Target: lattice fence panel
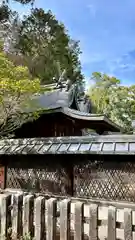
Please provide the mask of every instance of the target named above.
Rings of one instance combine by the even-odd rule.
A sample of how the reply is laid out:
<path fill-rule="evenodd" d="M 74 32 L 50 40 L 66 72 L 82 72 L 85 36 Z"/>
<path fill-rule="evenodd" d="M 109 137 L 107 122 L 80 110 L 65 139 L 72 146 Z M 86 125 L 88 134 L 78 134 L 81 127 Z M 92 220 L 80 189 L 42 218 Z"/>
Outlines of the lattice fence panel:
<path fill-rule="evenodd" d="M 101 160 L 89 161 L 85 164 L 84 162 L 79 164 L 74 167 L 74 195 L 77 197 L 84 197 L 102 199 L 111 200 L 115 200 L 130 201 L 134 202 L 135 200 L 135 162 L 120 161 L 120 158 L 119 161 L 107 161 Z"/>
<path fill-rule="evenodd" d="M 71 182 L 65 169 L 61 167 L 59 167 L 52 169 L 45 167 L 47 168 L 39 169 L 40 168 L 36 169 L 31 168 L 27 169 L 21 168 L 8 168 L 7 171 L 7 178 L 6 187 L 10 188 L 23 189 L 27 191 L 32 191 L 36 192 L 47 193 L 63 195 L 67 195 L 70 191 L 71 185 L 70 187 L 70 182 Z"/>

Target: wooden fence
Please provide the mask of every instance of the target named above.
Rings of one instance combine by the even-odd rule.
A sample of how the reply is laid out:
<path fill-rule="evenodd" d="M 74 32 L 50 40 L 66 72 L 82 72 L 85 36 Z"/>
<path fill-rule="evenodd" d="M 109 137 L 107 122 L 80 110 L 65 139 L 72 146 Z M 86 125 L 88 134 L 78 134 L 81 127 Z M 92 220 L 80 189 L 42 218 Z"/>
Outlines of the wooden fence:
<path fill-rule="evenodd" d="M 126 208 L 123 208 L 123 205 L 119 204 L 119 207 L 115 206 L 106 206 L 88 202 L 86 203 L 77 200 L 75 202 L 70 199 L 59 200 L 55 198 L 46 199 L 44 196 L 34 197 L 33 195 L 13 194 L 0 194 L 0 240 L 8 239 L 12 239 L 16 240 L 23 236 L 23 239 L 48 240 L 53 240 L 57 239 L 64 240 L 72 239 L 77 240 L 87 239 L 92 240 L 104 239 L 113 240 L 119 239 L 130 240 L 135 240 L 135 211 L 134 204 L 132 204 L 132 208 L 127 208 L 128 204 L 125 204 Z"/>

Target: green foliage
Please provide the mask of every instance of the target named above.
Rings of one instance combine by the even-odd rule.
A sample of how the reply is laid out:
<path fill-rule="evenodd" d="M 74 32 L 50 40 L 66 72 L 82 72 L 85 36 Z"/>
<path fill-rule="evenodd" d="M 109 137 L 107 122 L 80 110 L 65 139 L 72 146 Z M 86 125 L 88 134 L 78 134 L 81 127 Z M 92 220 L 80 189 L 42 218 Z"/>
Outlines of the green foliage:
<path fill-rule="evenodd" d="M 94 80 L 95 84 L 96 82 L 96 87 L 100 87 L 107 88 L 113 86 L 117 86 L 115 85 L 120 84 L 120 80 L 119 80 L 116 78 L 112 76 L 112 77 L 109 76 L 105 74 L 103 74 L 99 72 L 95 72 L 92 74 L 92 78 L 90 79 Z"/>
<path fill-rule="evenodd" d="M 31 76 L 27 68 L 28 67 L 17 66 L 17 67 L 7 58 L 5 54 L 2 50 L 2 46 L 1 44 L 0 51 L 0 135 L 4 135 L 3 134 L 7 128 L 7 122 L 13 118 L 15 121 L 15 116 L 16 116 L 22 112 L 23 107 L 30 103 L 29 102 L 29 101 L 32 95 L 33 94 L 42 92 L 41 91 L 40 80 L 36 79 L 31 80 Z M 44 91 L 44 89 L 41 90 Z"/>
<path fill-rule="evenodd" d="M 66 70 L 65 78 L 70 78 L 73 82 L 77 80 L 82 80 L 83 78 L 81 71 L 81 67 L 80 63 L 79 58 L 80 53 L 79 42 L 72 40 L 69 36 L 63 24 L 57 21 L 55 17 L 51 11 L 46 12 L 42 9 L 36 9 L 38 8 L 32 10 L 30 16 L 25 16 L 23 20 L 20 24 L 18 28 L 18 32 L 16 40 L 14 39 L 15 43 L 14 46 L 17 53 L 19 52 L 24 58 L 25 63 L 28 67 L 32 75 L 32 76 L 40 78 L 42 83 L 49 83 L 53 82 L 52 78 L 58 79 L 63 71 Z"/>
<path fill-rule="evenodd" d="M 1 1 L 2 3 L 0 5 L 0 23 L 4 21 L 5 21 L 9 20 L 11 16 L 13 13 L 9 6 L 9 5 L 11 1 L 12 0 L 5 0 Z M 24 5 L 26 4 L 30 4 L 32 5 L 34 4 L 34 0 L 14 0 L 14 2 L 16 2 L 20 3 Z"/>
<path fill-rule="evenodd" d="M 24 94 L 31 94 L 36 92 L 40 90 L 40 83 L 38 79 L 32 80 L 31 82 L 31 77 L 27 68 L 28 67 L 17 66 L 17 67 L 13 65 L 13 63 L 9 61 L 4 52 L 0 52 L 0 90 L 1 88 L 0 94 L 0 98 L 3 103 L 3 101 L 5 96 L 9 95 L 16 96 L 20 96 Z"/>
<path fill-rule="evenodd" d="M 94 110 L 96 113 L 100 113 L 104 114 L 110 118 L 113 121 L 119 125 L 123 128 L 125 132 L 130 132 L 131 130 L 131 123 L 134 118 L 135 120 L 135 85 L 128 87 L 120 85 L 120 80 L 117 79 L 113 77 L 107 76 L 106 74 L 102 74 L 97 72 L 92 74 L 92 80 L 94 80 L 94 85 L 90 88 L 89 93 L 89 95 L 92 101 L 94 106 Z"/>
<path fill-rule="evenodd" d="M 25 116 L 22 112 L 25 106 L 29 104 L 29 100 L 32 94 L 41 92 L 40 83 L 46 84 L 58 81 L 59 78 L 66 81 L 68 78 L 73 82 L 78 82 L 81 88 L 84 85 L 83 78 L 81 71 L 81 66 L 79 58 L 80 52 L 79 42 L 72 40 L 66 30 L 64 25 L 57 20 L 51 11 L 46 12 L 42 9 L 31 9 L 30 15 L 24 17 L 21 21 L 17 12 L 12 12 L 10 8 L 9 9 L 10 0 L 5 0 L 0 7 L 0 39 L 2 39 L 5 47 L 5 53 L 0 46 L 0 86 L 1 90 L 0 95 L 0 136 L 5 135 L 10 132 L 28 118 L 33 118 L 38 117 L 39 113 L 30 114 L 30 116 Z M 33 0 L 14 0 L 23 4 L 33 3 Z M 42 86 L 42 91 L 46 91 L 51 89 L 44 89 Z M 63 75 L 63 79 L 59 77 Z"/>
<path fill-rule="evenodd" d="M 34 2 L 34 0 L 14 0 L 14 2 L 17 2 L 23 4 L 33 4 Z M 10 0 L 3 0 L 3 4 L 9 4 L 10 2 Z"/>
<path fill-rule="evenodd" d="M 35 240 L 35 238 L 33 237 L 31 237 L 31 233 L 26 234 L 23 236 L 18 236 L 16 239 L 16 234 L 14 234 L 14 231 L 13 233 L 12 228 L 8 228 L 7 231 L 7 237 L 5 236 L 1 236 L 0 234 L 0 238 L 3 239 L 7 240 L 13 238 L 11 239 L 18 240 Z"/>
<path fill-rule="evenodd" d="M 22 4 L 33 4 L 34 2 L 34 0 L 13 0 Z"/>
<path fill-rule="evenodd" d="M 8 54 L 14 63 L 17 64 L 21 61 L 21 65 L 27 66 L 32 76 L 41 80 L 41 83 L 47 84 L 58 80 L 63 71 L 65 70 L 65 79 L 69 78 L 73 82 L 77 81 L 80 82 L 82 81 L 84 77 L 81 72 L 81 66 L 79 56 L 81 53 L 78 41 L 71 39 L 65 27 L 62 23 L 57 20 L 51 11 L 46 12 L 42 9 L 32 8 L 29 15 L 23 16 L 23 20 L 19 20 L 19 14 L 16 12 L 12 12 L 9 6 L 10 0 L 1 5 L 0 10 L 0 23 L 0 35 L 6 43 Z M 32 0 L 14 0 L 23 4 L 31 3 L 35 2 Z"/>
<path fill-rule="evenodd" d="M 9 5 L 11 1 L 12 0 L 4 0 L 0 2 L 0 23 L 4 21 L 6 21 L 10 19 L 10 17 L 12 14 L 13 13 L 9 6 Z M 14 0 L 14 2 L 17 2 L 22 4 L 25 5 L 25 4 L 29 4 L 33 5 L 34 1 L 35 0 Z"/>
<path fill-rule="evenodd" d="M 110 77 L 105 74 L 102 74 L 98 72 L 94 72 L 91 79 L 94 80 L 94 85 L 90 88 L 89 93 L 90 96 L 93 103 L 96 108 L 96 110 L 95 111 L 99 113 L 103 113 L 104 110 L 106 115 L 107 114 L 108 116 L 108 107 L 110 103 L 110 101 L 109 97 L 112 90 L 112 89 L 116 87 L 120 82 L 119 80 L 113 77 Z"/>
<path fill-rule="evenodd" d="M 0 6 L 0 22 L 5 21 L 7 21 L 9 19 L 11 12 L 11 11 L 7 5 L 4 4 Z"/>

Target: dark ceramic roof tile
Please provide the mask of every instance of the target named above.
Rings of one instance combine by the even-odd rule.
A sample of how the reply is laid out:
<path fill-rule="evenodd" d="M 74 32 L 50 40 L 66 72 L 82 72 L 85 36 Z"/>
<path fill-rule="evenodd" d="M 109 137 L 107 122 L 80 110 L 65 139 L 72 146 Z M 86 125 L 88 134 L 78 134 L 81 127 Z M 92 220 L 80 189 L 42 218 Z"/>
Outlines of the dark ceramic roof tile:
<path fill-rule="evenodd" d="M 135 136 L 122 135 L 120 136 L 118 135 L 114 137 L 114 136 L 109 135 L 107 136 L 100 136 L 78 137 L 60 137 L 56 138 L 22 139 L 12 139 L 4 140 L 0 141 L 0 155 L 13 154 L 52 154 L 63 153 L 72 154 L 76 153 L 85 154 L 85 153 L 94 154 L 135 154 Z"/>
<path fill-rule="evenodd" d="M 22 154 L 22 150 L 28 145 L 17 145 L 17 147 L 14 152 L 11 152 L 11 154 Z"/>
<path fill-rule="evenodd" d="M 70 145 L 69 143 L 65 143 L 61 144 L 61 145 L 58 150 L 60 152 L 66 152 Z"/>
<path fill-rule="evenodd" d="M 17 147 L 17 145 L 13 145 L 9 147 L 7 148 L 9 149 L 5 150 L 6 154 L 10 154 L 12 151 L 12 153 L 16 151 Z"/>
<path fill-rule="evenodd" d="M 80 146 L 79 151 L 81 152 L 85 151 L 83 152 L 88 151 L 89 151 L 91 146 L 91 143 L 82 143 Z"/>
<path fill-rule="evenodd" d="M 36 145 L 28 145 L 30 144 L 26 145 L 25 146 L 22 150 L 21 153 L 24 154 L 30 154 L 28 153 L 32 152 L 32 149 L 35 154 L 36 152 Z"/>
<path fill-rule="evenodd" d="M 6 151 L 11 147 L 8 145 L 3 146 L 0 150 L 0 154 L 6 153 Z"/>
<path fill-rule="evenodd" d="M 131 152 L 135 152 L 135 142 L 133 143 L 129 143 L 129 151 Z"/>
<path fill-rule="evenodd" d="M 74 152 L 78 151 L 79 147 L 80 147 L 80 143 L 71 143 L 71 144 L 68 149 L 69 152 Z"/>
<path fill-rule="evenodd" d="M 58 143 L 54 143 L 54 145 L 53 143 L 49 149 L 48 148 L 49 152 L 54 152 L 55 153 L 58 149 L 60 146 L 60 144 Z"/>
<path fill-rule="evenodd" d="M 105 152 L 114 152 L 114 150 L 115 144 L 113 143 L 112 143 L 107 142 L 103 143 L 102 151 Z"/>
<path fill-rule="evenodd" d="M 75 101 L 76 107 L 79 111 L 86 112 L 90 112 L 91 110 L 91 103 L 89 99 L 86 100 L 88 101 L 84 101 L 85 97 L 84 95 L 81 101 L 78 101 L 78 92 L 80 92 L 80 91 L 76 85 L 74 84 L 67 90 L 67 88 L 54 88 L 57 86 L 53 86 L 53 91 L 45 92 L 44 94 L 35 96 L 31 101 L 31 108 L 28 107 L 24 110 L 27 111 L 34 111 L 42 108 L 43 109 L 53 109 L 58 108 L 69 107 L 69 109 L 72 105 L 73 101 Z"/>
<path fill-rule="evenodd" d="M 102 147 L 102 143 L 99 142 L 95 143 L 97 142 L 93 143 L 92 144 L 90 150 L 92 152 L 97 152 L 101 151 Z"/>
<path fill-rule="evenodd" d="M 128 151 L 128 143 L 124 143 L 120 142 L 122 143 L 116 143 L 115 147 L 115 151 L 118 152 L 123 152 Z"/>
<path fill-rule="evenodd" d="M 38 144 L 33 145 L 35 144 L 32 145 L 28 145 L 25 150 L 24 148 L 23 151 L 27 151 L 27 147 L 28 148 L 28 152 L 29 154 L 36 153 L 38 154 L 43 145 L 43 143 L 41 144 L 38 143 Z"/>
<path fill-rule="evenodd" d="M 51 144 L 42 144 L 42 146 L 39 150 L 38 152 L 39 154 L 43 154 L 48 151 L 49 147 L 50 149 Z"/>
<path fill-rule="evenodd" d="M 0 151 L 2 149 L 4 145 L 0 145 Z"/>

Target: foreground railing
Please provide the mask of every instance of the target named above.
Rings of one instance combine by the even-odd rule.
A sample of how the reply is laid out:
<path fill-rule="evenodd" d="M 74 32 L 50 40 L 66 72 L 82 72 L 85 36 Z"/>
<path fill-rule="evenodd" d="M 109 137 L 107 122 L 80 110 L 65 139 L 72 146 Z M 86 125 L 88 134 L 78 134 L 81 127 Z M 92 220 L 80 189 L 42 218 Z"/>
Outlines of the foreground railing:
<path fill-rule="evenodd" d="M 73 239 L 77 240 L 88 239 L 94 240 L 101 239 L 110 239 L 108 240 L 122 239 L 129 240 L 134 239 L 135 229 L 135 213 L 134 204 L 132 204 L 132 210 L 130 207 L 131 205 L 125 204 L 126 208 L 123 208 L 123 204 L 118 204 L 118 207 L 114 206 L 107 206 L 100 204 L 100 205 L 93 203 L 84 203 L 77 200 L 77 201 L 70 199 L 59 200 L 55 198 L 45 199 L 47 198 L 42 196 L 34 197 L 34 195 L 12 194 L 0 194 L 0 240 L 9 239 L 27 239 L 45 240 L 43 239 L 52 240 L 57 239 L 64 240 Z"/>

